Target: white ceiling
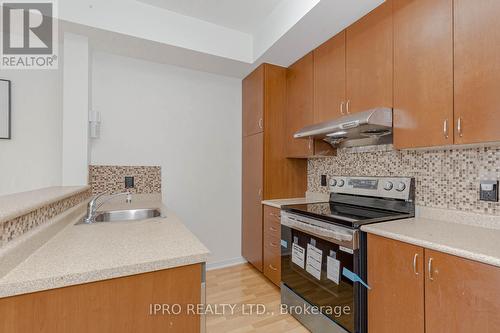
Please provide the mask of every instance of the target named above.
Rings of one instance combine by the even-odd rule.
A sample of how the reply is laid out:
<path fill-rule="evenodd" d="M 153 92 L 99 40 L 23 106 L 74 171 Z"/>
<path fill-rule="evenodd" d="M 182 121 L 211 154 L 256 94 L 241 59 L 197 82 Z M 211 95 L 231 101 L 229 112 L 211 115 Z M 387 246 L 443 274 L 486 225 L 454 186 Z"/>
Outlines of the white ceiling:
<path fill-rule="evenodd" d="M 286 67 L 379 5 L 386 0 L 165 0 L 65 0 L 59 2 L 58 16 L 60 23 L 61 32 L 70 32 L 87 36 L 94 49 L 161 63 L 165 63 L 228 76 L 243 77 L 262 62 L 270 63 Z"/>
<path fill-rule="evenodd" d="M 266 19 L 282 0 L 186 0 L 137 0 L 137 1 L 172 11 L 182 15 L 188 16 L 246 33 L 253 34 L 259 30 L 260 23 Z"/>

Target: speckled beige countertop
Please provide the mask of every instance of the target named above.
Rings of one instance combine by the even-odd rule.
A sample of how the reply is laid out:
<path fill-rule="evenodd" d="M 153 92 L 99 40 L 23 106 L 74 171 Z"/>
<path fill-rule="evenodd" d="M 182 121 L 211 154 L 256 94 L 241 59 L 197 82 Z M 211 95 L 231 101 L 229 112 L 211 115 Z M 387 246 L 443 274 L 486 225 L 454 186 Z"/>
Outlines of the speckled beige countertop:
<path fill-rule="evenodd" d="M 500 267 L 500 229 L 490 228 L 482 226 L 480 221 L 477 222 L 478 225 L 466 224 L 427 218 L 418 217 L 416 218 L 373 224 L 361 227 L 361 230 L 370 233 L 408 243 L 457 256 L 492 265 Z"/>
<path fill-rule="evenodd" d="M 0 196 L 0 224 L 7 221 L 28 213 L 41 207 L 66 198 L 85 191 L 91 187 L 87 185 L 85 186 L 61 186 L 45 188 L 42 189 Z"/>
<path fill-rule="evenodd" d="M 147 220 L 137 221 L 97 223 L 90 225 L 74 225 L 83 216 L 85 206 L 80 207 L 77 215 L 73 214 L 64 221 L 65 225 L 50 238 L 14 267 L 0 277 L 0 297 L 4 297 L 102 280 L 204 262 L 208 259 L 209 251 L 186 227 L 173 212 L 169 211 L 158 201 L 136 201 L 131 204 L 127 204 L 120 201 L 103 206 L 103 210 L 127 208 L 160 208 L 165 216 Z M 17 245 L 18 249 L 10 249 L 10 255 L 15 251 L 22 252 L 29 239 Z M 0 255 L 0 263 L 2 263 L 2 256 L 9 256 L 9 251 Z"/>
<path fill-rule="evenodd" d="M 281 208 L 282 206 L 298 204 L 307 204 L 311 203 L 324 202 L 329 200 L 328 194 L 316 193 L 306 193 L 306 197 L 298 198 L 279 199 L 267 200 L 262 201 L 262 204 L 273 207 L 277 208 Z"/>

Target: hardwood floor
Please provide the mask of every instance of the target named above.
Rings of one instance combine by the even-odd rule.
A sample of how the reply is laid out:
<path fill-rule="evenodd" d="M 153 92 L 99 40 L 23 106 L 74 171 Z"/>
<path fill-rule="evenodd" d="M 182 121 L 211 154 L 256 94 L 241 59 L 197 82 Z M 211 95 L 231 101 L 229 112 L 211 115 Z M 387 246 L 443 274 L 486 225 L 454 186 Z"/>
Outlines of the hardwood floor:
<path fill-rule="evenodd" d="M 249 264 L 245 264 L 227 268 L 209 271 L 207 273 L 207 302 L 208 306 L 227 304 L 235 306 L 234 311 L 227 310 L 224 314 L 208 314 L 206 320 L 208 333 L 245 333 L 254 332 L 267 333 L 271 332 L 276 333 L 284 332 L 291 333 L 305 333 L 310 332 L 291 316 L 287 314 L 280 314 L 280 293 L 278 288 Z M 266 309 L 266 314 L 250 314 L 250 307 L 245 304 L 263 304 Z"/>

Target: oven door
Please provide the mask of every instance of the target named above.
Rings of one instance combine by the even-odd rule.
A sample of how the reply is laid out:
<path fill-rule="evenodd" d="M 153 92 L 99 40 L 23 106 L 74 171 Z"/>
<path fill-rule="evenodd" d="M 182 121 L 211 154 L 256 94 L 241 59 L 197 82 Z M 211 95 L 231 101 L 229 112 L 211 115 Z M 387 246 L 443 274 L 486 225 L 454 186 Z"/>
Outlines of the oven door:
<path fill-rule="evenodd" d="M 281 225 L 281 259 L 282 303 L 295 306 L 303 300 L 301 305 L 305 308 L 313 306 L 321 311 L 321 315 L 312 315 L 306 316 L 289 311 L 294 316 L 313 332 L 327 331 L 325 327 L 332 332 L 345 332 L 356 333 L 362 331 L 360 322 L 363 315 L 360 293 L 365 292 L 360 288 L 358 283 L 354 283 L 342 274 L 344 268 L 361 276 L 359 254 L 359 249 L 351 250 L 315 235 L 283 225 Z M 305 261 L 307 261 L 307 254 L 308 244 L 314 245 L 314 252 L 322 254 L 319 274 L 304 262 L 303 266 L 300 255 L 303 248 Z M 295 247 L 295 255 L 291 255 Z"/>

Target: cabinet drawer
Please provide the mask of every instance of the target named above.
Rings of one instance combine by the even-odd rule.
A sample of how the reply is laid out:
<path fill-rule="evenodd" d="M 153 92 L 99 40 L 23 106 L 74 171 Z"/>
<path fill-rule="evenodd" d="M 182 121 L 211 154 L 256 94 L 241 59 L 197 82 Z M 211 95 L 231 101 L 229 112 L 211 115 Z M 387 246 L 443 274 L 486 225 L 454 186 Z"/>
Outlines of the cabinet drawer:
<path fill-rule="evenodd" d="M 280 245 L 281 237 L 281 210 L 278 208 L 268 206 L 264 206 L 264 225 L 263 236 L 264 242 L 263 246 L 264 252 L 264 266 L 263 270 L 265 276 L 278 286 L 280 285 L 281 277 L 281 249 Z"/>
<path fill-rule="evenodd" d="M 266 206 L 264 206 L 264 234 L 272 234 L 279 238 L 281 237 L 281 220 L 280 222 L 281 217 L 281 213 L 280 209 L 272 207 Z"/>
<path fill-rule="evenodd" d="M 264 246 L 264 272 L 265 276 L 271 280 L 275 285 L 279 286 L 281 279 L 281 260 L 280 249 L 276 250 L 268 246 Z"/>
<path fill-rule="evenodd" d="M 281 239 L 279 235 L 272 233 L 264 233 L 264 248 L 266 248 L 270 251 L 278 253 L 281 251 L 280 245 Z"/>

